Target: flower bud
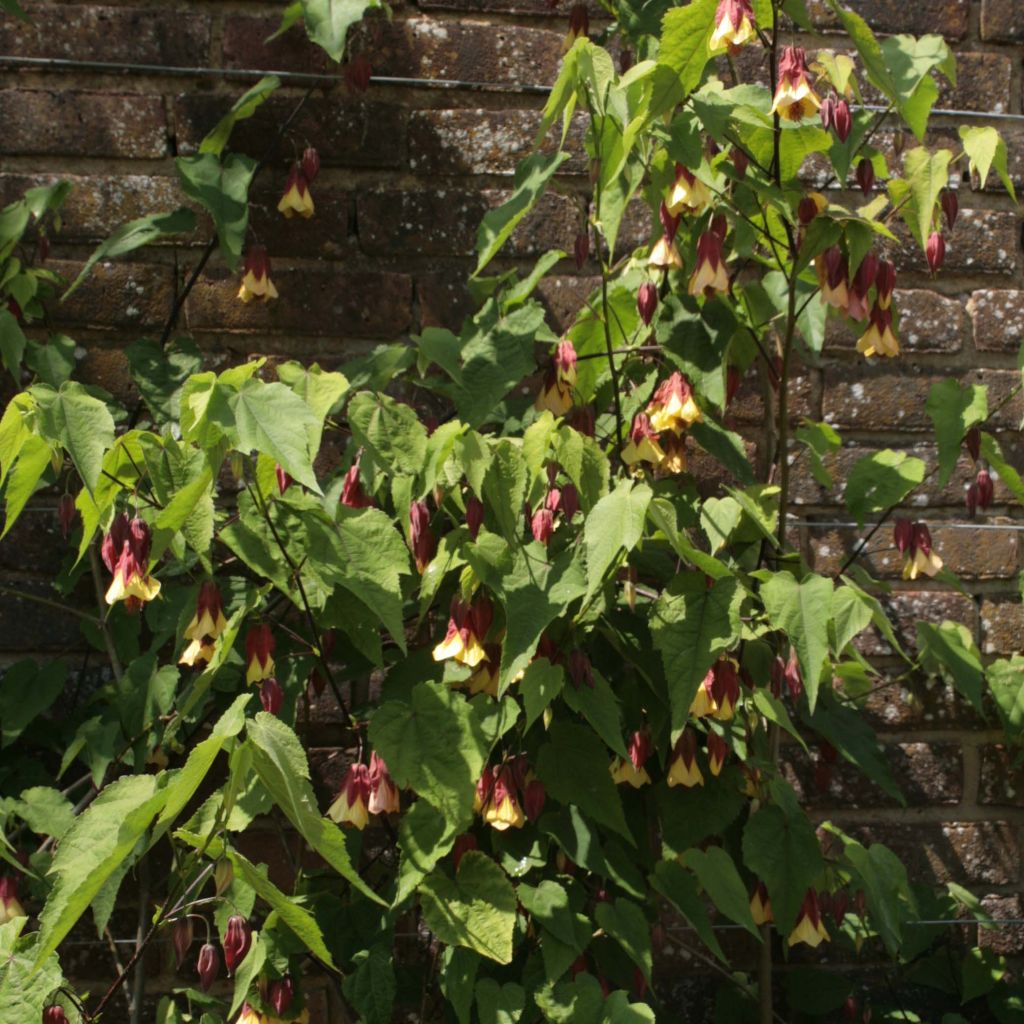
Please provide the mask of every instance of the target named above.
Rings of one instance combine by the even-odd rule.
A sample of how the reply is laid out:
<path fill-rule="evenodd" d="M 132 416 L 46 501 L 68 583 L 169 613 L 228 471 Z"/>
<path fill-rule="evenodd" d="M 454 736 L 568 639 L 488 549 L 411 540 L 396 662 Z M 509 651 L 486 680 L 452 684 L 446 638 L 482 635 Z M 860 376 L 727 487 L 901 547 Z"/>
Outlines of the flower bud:
<path fill-rule="evenodd" d="M 741 179 L 745 177 L 749 163 L 749 158 L 745 152 L 738 148 L 733 148 L 731 156 L 732 162 L 737 175 Z"/>
<path fill-rule="evenodd" d="M 283 689 L 276 677 L 270 676 L 262 681 L 260 692 L 260 699 L 264 710 L 272 715 L 277 716 L 282 706 L 284 697 Z"/>
<path fill-rule="evenodd" d="M 409 513 L 410 521 L 410 538 L 412 550 L 418 571 L 422 574 L 433 558 L 436 551 L 436 540 L 429 526 L 430 514 L 427 505 L 422 501 L 412 502 Z"/>
<path fill-rule="evenodd" d="M 840 142 L 845 143 L 849 137 L 852 129 L 852 118 L 848 102 L 844 98 L 840 98 L 836 104 L 833 119 L 833 127 Z"/>
<path fill-rule="evenodd" d="M 804 690 L 801 670 L 797 654 L 795 647 L 791 647 L 789 658 L 785 668 L 785 682 L 794 701 L 799 700 Z"/>
<path fill-rule="evenodd" d="M 940 232 L 933 231 L 927 240 L 925 252 L 928 264 L 933 275 L 937 273 L 944 263 L 946 248 L 944 238 Z"/>
<path fill-rule="evenodd" d="M 959 200 L 956 192 L 951 189 L 947 188 L 942 190 L 940 197 L 940 201 L 948 229 L 952 231 L 958 218 L 959 210 Z"/>
<path fill-rule="evenodd" d="M 546 507 L 542 507 L 535 512 L 531 521 L 531 530 L 534 540 L 546 545 L 548 543 L 554 528 L 554 517 L 552 511 Z"/>
<path fill-rule="evenodd" d="M 456 838 L 452 851 L 454 866 L 457 871 L 462 858 L 466 852 L 478 849 L 478 844 L 474 835 L 470 833 L 465 833 Z"/>
<path fill-rule="evenodd" d="M 286 472 L 280 464 L 275 465 L 275 473 L 280 493 L 285 493 L 294 481 L 292 477 Z"/>
<path fill-rule="evenodd" d="M 561 488 L 561 512 L 566 522 L 571 522 L 579 509 L 579 496 L 576 486 L 570 483 Z"/>
<path fill-rule="evenodd" d="M 637 306 L 640 317 L 645 326 L 649 326 L 652 320 L 658 304 L 658 291 L 653 282 L 647 281 L 639 287 L 637 299 Z"/>
<path fill-rule="evenodd" d="M 858 1019 L 860 1008 L 857 1000 L 853 995 L 849 995 L 845 1001 L 842 1008 L 842 1017 L 844 1022 L 853 1022 Z"/>
<path fill-rule="evenodd" d="M 245 958 L 252 944 L 252 936 L 251 927 L 246 919 L 239 915 L 233 915 L 228 921 L 223 943 L 224 959 L 229 974 L 232 974 Z"/>
<path fill-rule="evenodd" d="M 973 426 L 967 433 L 964 438 L 964 444 L 971 458 L 976 462 L 980 459 L 981 433 L 979 427 Z"/>
<path fill-rule="evenodd" d="M 836 892 L 833 896 L 832 905 L 832 913 L 837 926 L 841 926 L 845 918 L 849 905 L 849 896 L 845 889 Z"/>
<path fill-rule="evenodd" d="M 267 1001 L 273 1009 L 276 1015 L 280 1017 L 284 1015 L 292 1003 L 294 996 L 294 984 L 289 974 L 281 979 L 274 980 L 268 987 Z"/>
<path fill-rule="evenodd" d="M 66 1013 L 62 1006 L 58 1005 L 53 1005 L 43 1009 L 42 1020 L 43 1024 L 68 1024 Z"/>
<path fill-rule="evenodd" d="M 173 943 L 178 969 L 182 965 L 193 940 L 193 928 L 191 918 L 186 916 L 176 922 L 173 933 Z"/>
<path fill-rule="evenodd" d="M 483 521 L 485 508 L 481 500 L 475 496 L 471 496 L 466 503 L 466 524 L 472 539 L 476 540 Z"/>
<path fill-rule="evenodd" d="M 811 196 L 804 196 L 800 201 L 797 212 L 799 220 L 802 226 L 807 226 L 818 216 L 819 210 L 818 205 Z"/>
<path fill-rule="evenodd" d="M 738 366 L 730 364 L 726 370 L 726 406 L 731 404 L 742 382 L 743 375 Z"/>
<path fill-rule="evenodd" d="M 574 253 L 577 269 L 581 270 L 589 257 L 590 247 L 590 240 L 589 231 L 579 232 L 574 243 Z"/>
<path fill-rule="evenodd" d="M 77 514 L 77 510 L 74 497 L 69 493 L 65 492 L 61 497 L 58 509 L 58 515 L 63 538 L 67 539 Z"/>
<path fill-rule="evenodd" d="M 901 555 L 905 555 L 911 548 L 913 544 L 914 532 L 914 524 L 909 520 L 900 518 L 895 521 L 893 534 L 894 538 L 894 543 Z"/>
<path fill-rule="evenodd" d="M 991 506 L 994 496 L 994 485 L 990 474 L 988 470 L 984 468 L 978 471 L 975 483 L 978 494 L 978 507 L 984 510 Z"/>
<path fill-rule="evenodd" d="M 592 667 L 589 657 L 582 650 L 574 649 L 570 654 L 568 660 L 568 668 L 571 684 L 578 690 L 585 685 L 590 689 L 594 689 L 594 683 Z"/>
<path fill-rule="evenodd" d="M 344 67 L 343 72 L 345 83 L 352 92 L 365 93 L 369 86 L 372 74 L 372 67 L 366 56 L 360 54 L 349 61 Z"/>
<path fill-rule="evenodd" d="M 822 126 L 828 132 L 833 127 L 837 101 L 837 97 L 834 92 L 823 100 L 819 109 L 819 114 Z"/>
<path fill-rule="evenodd" d="M 318 174 L 320 169 L 320 158 L 317 150 L 313 147 L 307 147 L 304 151 L 301 160 L 301 171 L 308 184 L 312 183 Z"/>
<path fill-rule="evenodd" d="M 856 180 L 864 195 L 867 196 L 871 193 L 875 183 L 875 173 L 873 165 L 870 159 L 866 158 L 862 158 L 858 164 L 855 173 Z"/>
<path fill-rule="evenodd" d="M 204 992 L 209 991 L 219 974 L 220 970 L 220 957 L 217 947 L 209 942 L 201 947 L 197 961 L 197 970 L 200 981 L 200 986 Z"/>
<path fill-rule="evenodd" d="M 536 820 L 540 815 L 546 802 L 546 790 L 541 780 L 533 779 L 526 784 L 523 796 L 523 809 L 528 820 Z"/>

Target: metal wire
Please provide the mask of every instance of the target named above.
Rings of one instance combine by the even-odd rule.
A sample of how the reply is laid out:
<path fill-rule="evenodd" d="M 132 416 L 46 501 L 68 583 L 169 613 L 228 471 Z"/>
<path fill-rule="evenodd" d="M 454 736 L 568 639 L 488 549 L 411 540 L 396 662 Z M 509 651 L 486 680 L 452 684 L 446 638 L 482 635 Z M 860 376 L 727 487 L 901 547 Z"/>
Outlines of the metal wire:
<path fill-rule="evenodd" d="M 1001 531 L 1024 532 L 1024 524 L 1001 524 L 979 523 L 947 521 L 932 518 L 929 523 L 936 528 L 945 530 L 950 529 L 976 531 Z M 866 522 L 862 527 L 855 522 L 849 521 L 827 520 L 808 520 L 789 517 L 788 521 L 790 525 L 814 528 L 836 528 L 867 529 L 877 524 Z"/>

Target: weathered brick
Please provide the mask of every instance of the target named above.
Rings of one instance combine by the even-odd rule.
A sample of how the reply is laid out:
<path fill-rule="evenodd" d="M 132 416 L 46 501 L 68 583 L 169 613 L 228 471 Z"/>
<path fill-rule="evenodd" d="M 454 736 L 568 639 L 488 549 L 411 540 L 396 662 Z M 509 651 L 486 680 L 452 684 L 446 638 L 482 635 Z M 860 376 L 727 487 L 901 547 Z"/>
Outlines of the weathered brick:
<path fill-rule="evenodd" d="M 1024 807 L 1024 764 L 1019 750 L 996 744 L 983 745 L 979 750 L 981 760 L 978 799 L 982 805 Z"/>
<path fill-rule="evenodd" d="M 83 649 L 87 646 L 81 633 L 79 620 L 76 616 L 31 600 L 14 596 L 4 589 L 0 594 L 0 629 L 4 638 L 4 652 L 41 652 Z M 45 598 L 50 601 L 64 602 L 51 584 L 32 580 L 3 581 L 3 587 Z M 76 606 L 76 602 L 70 599 L 69 605 Z M 95 606 L 85 609 L 92 612 Z"/>
<path fill-rule="evenodd" d="M 978 928 L 978 943 L 980 947 L 1002 956 L 1020 956 L 1024 951 L 1024 924 L 1019 923 L 1024 917 L 1024 902 L 1019 895 L 1011 896 L 992 895 L 984 898 L 982 904 L 989 915 L 997 922 L 1015 922 L 1013 923 L 1000 923 L 992 928 Z"/>
<path fill-rule="evenodd" d="M 173 301 L 173 273 L 170 267 L 145 263 L 114 263 L 101 261 L 94 266 L 85 281 L 66 302 L 54 306 L 52 313 L 55 324 L 85 327 L 136 329 L 153 327 L 165 321 Z M 49 266 L 71 282 L 80 271 L 82 264 L 55 259 Z"/>
<path fill-rule="evenodd" d="M 989 113 L 1009 113 L 1012 108 L 1013 63 L 1010 57 L 1003 54 L 993 53 L 957 52 L 957 86 L 951 86 L 944 77 L 939 77 L 939 97 L 936 104 L 938 108 Z"/>
<path fill-rule="evenodd" d="M 453 109 L 419 111 L 411 114 L 409 130 L 409 168 L 421 175 L 501 174 L 512 175 L 520 159 L 531 153 L 541 114 L 535 110 L 508 110 Z M 566 147 L 573 157 L 560 168 L 560 173 L 581 173 L 586 167 L 582 143 L 585 120 L 581 117 L 576 117 Z M 559 125 L 545 140 L 541 150 L 548 151 L 557 148 L 561 130 Z"/>
<path fill-rule="evenodd" d="M 980 611 L 981 621 L 981 648 L 984 653 L 996 655 L 1010 655 L 1020 652 L 1024 646 L 1024 607 L 1019 600 L 999 600 L 987 599 L 982 602 Z"/>
<path fill-rule="evenodd" d="M 0 122 L 5 128 L 0 134 L 0 155 L 46 155 L 131 158 L 135 159 L 163 157 L 167 151 L 167 130 L 162 97 L 153 95 L 55 90 L 29 90 L 7 89 L 0 91 Z"/>
<path fill-rule="evenodd" d="M 106 348 L 93 344 L 88 346 L 76 372 L 76 378 L 85 383 L 98 386 L 111 393 L 115 399 L 125 405 L 133 404 L 138 394 L 131 377 L 128 361 L 124 350 L 115 348 Z"/>
<path fill-rule="evenodd" d="M 357 198 L 357 219 L 360 248 L 369 255 L 399 255 L 453 256 L 474 254 L 478 226 L 487 210 L 501 204 L 507 197 L 505 192 L 452 190 L 400 191 L 384 190 L 361 193 Z M 581 211 L 576 199 L 547 192 L 517 228 L 503 254 L 513 256 L 532 256 L 553 248 L 570 250 L 580 223 Z"/>
<path fill-rule="evenodd" d="M 958 804 L 963 797 L 963 769 L 961 748 L 957 743 L 944 742 L 935 744 L 919 743 L 886 744 L 881 748 L 893 778 L 911 807 Z M 899 801 L 886 795 L 877 785 L 851 764 L 840 757 L 833 765 L 825 792 L 819 788 L 815 769 L 821 753 L 813 746 L 809 755 L 794 743 L 786 745 L 782 752 L 782 765 L 787 777 L 794 785 L 803 805 L 810 807 L 839 809 L 890 806 L 900 806 Z"/>
<path fill-rule="evenodd" d="M 399 106 L 364 99 L 339 97 L 308 99 L 292 122 L 285 136 L 276 146 L 272 146 L 280 125 L 293 113 L 299 94 L 274 96 L 259 107 L 252 117 L 238 123 L 232 135 L 232 148 L 260 158 L 271 148 L 277 160 L 310 145 L 317 148 L 323 167 L 396 168 L 405 164 L 405 114 Z M 183 154 L 195 153 L 204 136 L 218 123 L 236 97 L 234 93 L 215 94 L 187 93 L 175 97 L 174 111 L 178 149 Z"/>
<path fill-rule="evenodd" d="M 953 688 L 933 678 L 925 681 L 904 682 L 875 687 L 865 701 L 862 709 L 866 722 L 879 732 L 903 732 L 916 728 L 926 728 L 930 730 L 960 730 L 981 728 L 984 724 L 967 702 L 954 692 Z M 899 669 L 891 669 L 892 676 L 898 675 Z"/>
<path fill-rule="evenodd" d="M 224 67 L 251 69 L 256 68 L 272 71 L 322 73 L 327 71 L 330 63 L 325 51 L 311 41 L 301 27 L 287 31 L 268 43 L 266 39 L 280 28 L 280 18 L 231 13 L 225 17 L 221 47 Z"/>
<path fill-rule="evenodd" d="M 913 289 L 896 291 L 894 301 L 900 317 L 899 339 L 902 349 L 909 353 L 955 353 L 961 350 L 966 332 L 966 316 L 961 302 L 926 290 Z M 855 347 L 859 333 L 848 319 L 830 316 L 826 328 L 826 349 L 850 350 Z"/>
<path fill-rule="evenodd" d="M 906 824 L 884 823 L 850 827 L 847 831 L 862 843 L 882 842 L 901 858 L 914 882 L 944 884 L 947 880 L 970 884 L 1003 885 L 1017 884 L 1020 873 L 1020 851 L 1017 826 L 999 820 L 984 822 L 950 822 L 946 823 L 916 822 Z"/>
<path fill-rule="evenodd" d="M 870 430 L 931 430 L 932 426 L 924 408 L 930 387 L 945 376 L 924 373 L 904 363 L 900 373 L 885 366 L 857 364 L 855 372 L 849 367 L 828 367 L 824 373 L 823 418 L 836 427 Z M 994 410 L 1012 391 L 1019 379 L 1018 375 L 1010 371 L 974 370 L 956 375 L 965 383 L 986 384 L 989 389 L 989 406 Z M 1024 407 L 1019 395 L 990 418 L 991 425 L 997 428 L 1015 429 L 1019 425 Z"/>
<path fill-rule="evenodd" d="M 484 14 L 492 13 L 537 16 L 544 16 L 567 21 L 568 9 L 558 4 L 553 4 L 548 0 L 418 0 L 417 6 L 423 10 L 457 10 L 478 12 Z M 592 21 L 595 18 L 607 18 L 607 11 L 595 0 L 584 0 Z"/>
<path fill-rule="evenodd" d="M 982 0 L 981 9 L 981 38 L 986 41 L 1016 43 L 1024 42 L 1024 4 L 1019 0 Z"/>
<path fill-rule="evenodd" d="M 878 33 L 907 33 L 915 35 L 938 33 L 951 40 L 960 40 L 967 34 L 970 0 L 923 0 L 912 7 L 894 4 L 887 0 L 848 0 L 845 6 L 859 14 Z M 825 30 L 842 29 L 838 19 L 825 0 L 810 0 L 808 10 L 815 25 Z"/>
<path fill-rule="evenodd" d="M 1017 353 L 1024 342 L 1024 292 L 1004 289 L 987 289 L 974 292 L 966 305 L 972 321 L 974 345 L 978 351 Z"/>
<path fill-rule="evenodd" d="M 266 246 L 272 258 L 293 257 L 308 259 L 341 260 L 357 248 L 353 233 L 354 205 L 352 193 L 328 184 L 324 178 L 318 178 L 311 187 L 316 212 L 310 219 L 286 218 L 276 209 L 284 189 L 286 173 L 267 170 L 263 184 L 254 188 L 250 205 L 251 228 L 255 237 Z"/>
<path fill-rule="evenodd" d="M 188 322 L 193 331 L 287 331 L 309 335 L 364 339 L 397 337 L 409 328 L 411 321 L 412 281 L 407 275 L 387 272 L 347 272 L 340 270 L 273 270 L 273 278 L 281 298 L 269 303 L 255 301 L 247 305 L 237 299 L 238 277 L 219 274 L 203 275 L 186 303 Z"/>
<path fill-rule="evenodd" d="M 973 599 L 959 593 L 915 590 L 911 591 L 895 591 L 888 595 L 880 595 L 880 600 L 888 615 L 896 637 L 905 651 L 911 654 L 916 653 L 916 624 L 921 621 L 937 623 L 947 620 L 956 622 L 967 627 L 976 639 L 978 628 L 978 611 Z M 896 653 L 876 628 L 871 625 L 856 641 L 858 649 L 865 655 L 871 657 L 888 656 Z"/>
<path fill-rule="evenodd" d="M 946 233 L 947 251 L 941 274 L 945 276 L 958 273 L 1011 275 L 1019 263 L 1019 223 L 1016 215 L 1009 212 L 989 210 L 965 209 L 960 212 L 954 233 Z M 924 254 L 901 222 L 893 226 L 902 243 L 898 248 L 890 245 L 886 251 L 894 260 L 899 271 L 928 272 L 928 267 Z"/>
<path fill-rule="evenodd" d="M 340 792 L 344 778 L 355 757 L 355 751 L 332 747 L 326 748 L 314 747 L 307 750 L 310 767 L 311 778 L 322 806 L 326 808 Z"/>
<path fill-rule="evenodd" d="M 977 535 L 970 530 L 943 526 L 934 520 L 929 523 L 934 548 L 949 570 L 967 579 L 1009 579 L 1018 572 L 1019 535 L 1011 529 L 986 531 L 983 544 L 978 543 Z M 810 554 L 815 570 L 825 574 L 834 574 L 845 561 L 862 534 L 845 528 L 813 532 L 809 539 Z M 858 561 L 874 576 L 889 579 L 901 576 L 903 561 L 893 542 L 891 530 L 882 529 Z"/>
<path fill-rule="evenodd" d="M 35 4 L 27 22 L 8 17 L 0 21 L 0 52 L 26 57 L 43 57 L 185 66 L 205 66 L 209 58 L 211 18 L 207 15 L 179 9 L 154 7 L 140 8 L 114 6 Z"/>
<path fill-rule="evenodd" d="M 546 277 L 539 283 L 535 295 L 544 306 L 548 314 L 547 321 L 556 333 L 563 333 L 574 323 L 577 317 L 585 307 L 587 300 L 599 286 L 601 278 L 588 276 L 569 276 L 558 275 Z"/>
<path fill-rule="evenodd" d="M 55 504 L 31 504 L 23 510 L 19 518 L 0 544 L 0 570 L 16 572 L 28 572 L 52 576 L 58 572 L 63 558 L 70 552 L 70 541 L 65 541 L 61 535 Z"/>

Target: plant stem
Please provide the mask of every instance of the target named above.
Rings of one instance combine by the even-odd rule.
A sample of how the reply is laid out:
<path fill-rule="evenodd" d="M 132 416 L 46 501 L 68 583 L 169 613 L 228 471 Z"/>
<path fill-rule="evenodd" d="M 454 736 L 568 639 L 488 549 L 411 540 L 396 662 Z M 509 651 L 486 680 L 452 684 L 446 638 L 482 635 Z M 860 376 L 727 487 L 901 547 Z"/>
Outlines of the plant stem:
<path fill-rule="evenodd" d="M 97 602 L 100 613 L 99 627 L 104 640 L 113 673 L 116 681 L 120 682 L 123 675 L 123 669 L 114 640 L 105 616 L 105 601 L 99 557 L 96 550 L 96 544 L 92 542 L 89 546 L 90 563 L 96 594 Z"/>
<path fill-rule="evenodd" d="M 12 597 L 18 600 L 25 600 L 69 614 L 89 622 L 98 628 L 102 628 L 102 619 L 61 602 L 4 585 L 0 585 L 0 594 Z"/>
<path fill-rule="evenodd" d="M 148 918 L 148 907 L 150 895 L 150 863 L 148 857 L 144 856 L 139 863 L 139 900 L 136 941 L 136 958 L 130 1003 L 130 1024 L 140 1024 L 146 984 L 145 963 L 146 939 L 146 929 Z"/>

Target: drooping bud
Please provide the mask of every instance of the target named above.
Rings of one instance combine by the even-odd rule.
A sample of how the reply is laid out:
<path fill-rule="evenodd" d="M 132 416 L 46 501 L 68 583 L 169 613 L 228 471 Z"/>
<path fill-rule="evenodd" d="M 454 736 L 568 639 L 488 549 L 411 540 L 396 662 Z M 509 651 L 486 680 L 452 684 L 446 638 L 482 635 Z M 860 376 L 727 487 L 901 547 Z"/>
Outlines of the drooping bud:
<path fill-rule="evenodd" d="M 827 131 L 831 130 L 834 124 L 835 114 L 838 97 L 834 91 L 822 101 L 819 111 L 819 115 L 823 129 Z"/>
<path fill-rule="evenodd" d="M 536 820 L 542 812 L 546 801 L 546 791 L 542 782 L 536 778 L 527 782 L 523 792 L 523 809 L 527 818 L 532 821 Z"/>
<path fill-rule="evenodd" d="M 875 173 L 873 164 L 871 160 L 867 158 L 862 158 L 858 164 L 855 173 L 856 180 L 864 195 L 867 196 L 871 193 L 875 183 Z"/>
<path fill-rule="evenodd" d="M 178 969 L 182 965 L 193 940 L 193 929 L 191 917 L 186 916 L 175 922 L 172 938 Z"/>
<path fill-rule="evenodd" d="M 964 438 L 964 444 L 971 458 L 976 462 L 980 459 L 981 449 L 981 434 L 979 426 L 973 426 L 967 433 Z"/>
<path fill-rule="evenodd" d="M 870 307 L 868 301 L 868 295 L 877 278 L 879 262 L 874 253 L 869 252 L 864 257 L 848 289 L 848 303 L 846 311 L 848 316 L 852 319 L 860 321 L 868 318 Z"/>
<path fill-rule="evenodd" d="M 590 240 L 589 231 L 579 232 L 574 243 L 574 253 L 576 265 L 578 270 L 582 270 L 589 256 L 590 248 Z"/>
<path fill-rule="evenodd" d="M 589 32 L 589 15 L 586 5 L 581 2 L 572 7 L 569 13 L 569 22 L 568 31 L 563 43 L 563 52 L 567 52 L 571 48 L 578 38 L 587 36 Z"/>
<path fill-rule="evenodd" d="M 840 98 L 836 104 L 835 111 L 833 117 L 833 126 L 837 136 L 842 143 L 846 142 L 852 130 L 852 118 L 849 105 L 845 98 Z"/>
<path fill-rule="evenodd" d="M 43 1010 L 42 1019 L 43 1024 L 68 1024 L 67 1016 L 63 1007 L 57 1004 L 47 1007 Z"/>
<path fill-rule="evenodd" d="M 658 291 L 653 282 L 646 281 L 639 287 L 637 298 L 637 306 L 640 317 L 645 326 L 649 326 L 652 320 L 658 304 Z"/>
<path fill-rule="evenodd" d="M 709 731 L 707 736 L 706 745 L 710 771 L 714 777 L 719 775 L 729 752 L 729 747 L 724 738 L 714 731 Z"/>
<path fill-rule="evenodd" d="M 457 871 L 462 858 L 469 851 L 478 849 L 478 844 L 475 836 L 470 833 L 464 833 L 456 838 L 453 848 L 452 853 L 455 870 Z"/>
<path fill-rule="evenodd" d="M 740 179 L 745 178 L 749 163 L 749 158 L 746 152 L 736 147 L 734 147 L 731 153 L 731 159 L 737 175 Z"/>
<path fill-rule="evenodd" d="M 67 539 L 74 522 L 77 515 L 77 509 L 74 497 L 69 493 L 65 492 L 61 497 L 58 508 L 58 516 L 61 528 L 63 538 Z"/>
<path fill-rule="evenodd" d="M 877 305 L 882 309 L 888 309 L 891 303 L 896 281 L 896 272 L 894 264 L 890 261 L 882 259 L 879 263 L 875 283 L 877 291 Z"/>
<path fill-rule="evenodd" d="M 800 224 L 806 227 L 818 216 L 820 211 L 818 202 L 811 195 L 803 196 L 798 205 L 797 214 Z"/>
<path fill-rule="evenodd" d="M 848 262 L 846 257 L 838 246 L 832 246 L 816 257 L 814 263 L 823 300 L 829 305 L 845 312 L 849 302 L 848 279 Z"/>
<path fill-rule="evenodd" d="M 764 883 L 758 879 L 755 885 L 750 902 L 750 909 L 755 924 L 759 926 L 773 922 L 772 909 L 767 889 Z"/>
<path fill-rule="evenodd" d="M 978 507 L 984 510 L 990 507 L 994 498 L 994 488 L 993 481 L 988 469 L 983 468 L 978 471 L 975 483 L 978 494 Z"/>
<path fill-rule="evenodd" d="M 931 233 L 927 241 L 925 251 L 928 264 L 933 275 L 937 273 L 944 263 L 946 248 L 945 240 L 940 232 L 935 231 Z"/>
<path fill-rule="evenodd" d="M 275 474 L 280 494 L 284 494 L 295 481 L 284 469 L 279 463 L 275 467 Z"/>
<path fill-rule="evenodd" d="M 561 512 L 566 522 L 571 522 L 574 517 L 579 510 L 579 497 L 577 488 L 574 484 L 568 483 L 561 490 Z"/>
<path fill-rule="evenodd" d="M 848 893 L 843 889 L 833 894 L 832 907 L 832 914 L 837 926 L 841 926 L 845 918 L 850 902 Z"/>
<path fill-rule="evenodd" d="M 294 997 L 294 984 L 290 975 L 286 975 L 282 978 L 272 981 L 268 988 L 267 1001 L 274 1010 L 275 1014 L 279 1017 L 283 1016 L 291 1005 Z"/>
<path fill-rule="evenodd" d="M 271 715 L 278 716 L 283 703 L 284 695 L 283 689 L 276 677 L 270 676 L 262 681 L 260 692 L 260 700 L 264 710 Z"/>
<path fill-rule="evenodd" d="M 483 521 L 485 508 L 481 500 L 474 495 L 469 498 L 466 502 L 466 524 L 472 539 L 476 540 Z"/>
<path fill-rule="evenodd" d="M 234 878 L 233 866 L 229 860 L 225 858 L 217 862 L 214 872 L 214 888 L 216 896 L 221 896 L 232 885 Z"/>
<path fill-rule="evenodd" d="M 374 499 L 365 493 L 360 478 L 360 461 L 358 458 L 347 470 L 339 500 L 340 504 L 355 509 L 369 508 L 375 505 Z"/>
<path fill-rule="evenodd" d="M 893 533 L 894 539 L 894 543 L 901 555 L 907 554 L 911 549 L 913 543 L 914 531 L 914 527 L 912 522 L 904 518 L 899 518 L 895 520 Z"/>
<path fill-rule="evenodd" d="M 412 551 L 418 571 L 422 574 L 430 563 L 436 552 L 436 540 L 429 524 L 430 520 L 429 510 L 425 502 L 421 500 L 412 503 L 409 510 L 410 524 L 410 539 Z"/>
<path fill-rule="evenodd" d="M 568 670 L 571 683 L 577 691 L 584 686 L 590 689 L 594 688 L 593 671 L 591 661 L 585 652 L 577 648 L 572 651 L 568 658 Z"/>
<path fill-rule="evenodd" d="M 842 1011 L 842 1019 L 850 1024 L 858 1020 L 860 1012 L 859 1002 L 854 995 L 849 995 L 843 1004 Z"/>
<path fill-rule="evenodd" d="M 301 171 L 307 182 L 312 183 L 318 175 L 321 163 L 318 151 L 313 147 L 307 147 L 302 154 L 301 163 Z"/>
<path fill-rule="evenodd" d="M 730 406 L 742 383 L 743 375 L 738 366 L 731 364 L 726 367 L 726 389 L 725 387 L 726 406 Z"/>
<path fill-rule="evenodd" d="M 372 75 L 372 67 L 368 59 L 365 55 L 360 54 L 350 60 L 343 68 L 343 74 L 346 85 L 352 91 L 358 93 L 365 93 L 369 86 Z"/>
<path fill-rule="evenodd" d="M 251 927 L 246 919 L 239 915 L 234 915 L 228 919 L 223 942 L 224 959 L 229 975 L 233 973 L 245 958 L 252 944 L 252 932 Z"/>
<path fill-rule="evenodd" d="M 959 212 L 959 202 L 957 193 L 951 189 L 947 188 L 942 190 L 940 197 L 940 201 L 948 229 L 952 231 L 958 218 Z"/>

